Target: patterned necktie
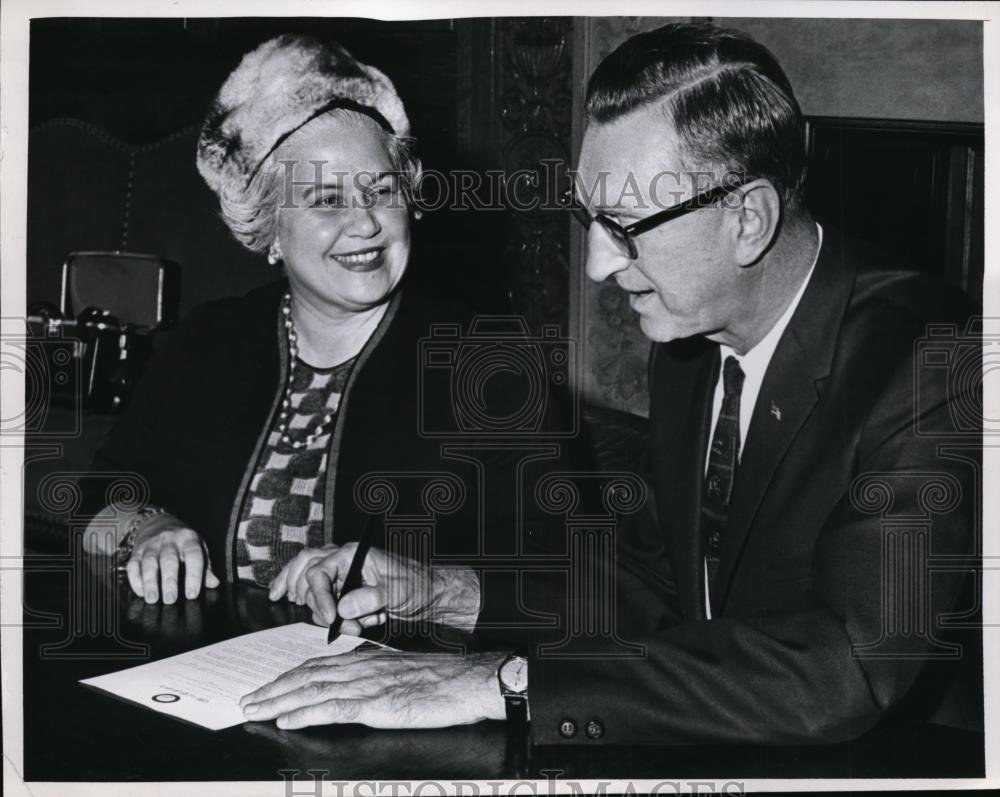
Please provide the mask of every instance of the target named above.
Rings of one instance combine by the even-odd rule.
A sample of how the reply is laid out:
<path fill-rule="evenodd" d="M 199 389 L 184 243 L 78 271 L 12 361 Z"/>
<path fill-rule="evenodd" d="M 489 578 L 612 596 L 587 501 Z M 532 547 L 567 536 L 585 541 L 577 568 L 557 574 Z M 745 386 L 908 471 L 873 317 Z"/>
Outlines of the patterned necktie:
<path fill-rule="evenodd" d="M 740 451 L 740 398 L 745 376 L 734 356 L 728 356 L 723 364 L 723 397 L 710 448 L 702 498 L 701 529 L 704 541 L 709 584 L 713 584 L 718 569 L 722 535 L 725 529 Z"/>

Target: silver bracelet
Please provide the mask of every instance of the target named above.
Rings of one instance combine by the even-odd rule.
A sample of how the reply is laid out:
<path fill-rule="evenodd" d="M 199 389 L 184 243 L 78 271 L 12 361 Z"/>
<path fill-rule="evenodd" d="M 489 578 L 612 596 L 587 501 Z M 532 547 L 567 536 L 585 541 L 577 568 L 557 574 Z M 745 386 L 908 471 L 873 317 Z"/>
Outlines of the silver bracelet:
<path fill-rule="evenodd" d="M 145 522 L 155 516 L 166 513 L 162 507 L 147 506 L 135 515 L 129 523 L 125 534 L 120 541 L 115 552 L 115 565 L 117 570 L 124 570 L 132 554 L 135 543 L 135 537 L 138 530 Z"/>

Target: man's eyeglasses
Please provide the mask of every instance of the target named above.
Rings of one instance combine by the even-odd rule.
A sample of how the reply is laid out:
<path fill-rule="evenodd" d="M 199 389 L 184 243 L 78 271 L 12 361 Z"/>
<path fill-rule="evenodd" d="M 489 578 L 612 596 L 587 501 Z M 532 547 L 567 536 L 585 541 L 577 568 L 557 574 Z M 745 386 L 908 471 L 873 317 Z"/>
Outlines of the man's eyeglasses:
<path fill-rule="evenodd" d="M 709 206 L 749 182 L 745 180 L 729 185 L 719 185 L 698 194 L 674 206 L 664 209 L 624 227 L 604 213 L 590 214 L 573 196 L 570 190 L 563 195 L 564 203 L 578 221 L 588 230 L 595 221 L 606 231 L 619 247 L 630 259 L 636 259 L 638 254 L 634 238 L 667 222 L 691 212 Z"/>

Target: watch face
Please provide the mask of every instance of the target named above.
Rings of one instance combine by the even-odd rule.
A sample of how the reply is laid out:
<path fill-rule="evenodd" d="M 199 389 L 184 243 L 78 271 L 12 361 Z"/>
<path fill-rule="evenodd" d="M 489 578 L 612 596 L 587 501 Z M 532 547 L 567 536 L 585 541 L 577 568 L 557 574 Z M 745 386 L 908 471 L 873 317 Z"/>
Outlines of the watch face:
<path fill-rule="evenodd" d="M 509 690 L 518 693 L 526 691 L 528 684 L 528 663 L 525 658 L 518 656 L 511 656 L 504 662 L 499 671 L 499 677 L 504 687 Z"/>

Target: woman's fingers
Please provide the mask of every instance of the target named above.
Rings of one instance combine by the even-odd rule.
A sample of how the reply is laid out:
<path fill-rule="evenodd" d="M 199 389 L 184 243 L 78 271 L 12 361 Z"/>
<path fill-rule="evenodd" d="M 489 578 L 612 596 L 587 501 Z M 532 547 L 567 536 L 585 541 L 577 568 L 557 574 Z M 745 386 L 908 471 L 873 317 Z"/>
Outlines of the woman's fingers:
<path fill-rule="evenodd" d="M 159 574 L 159 560 L 156 552 L 148 549 L 141 556 L 140 561 L 142 588 L 142 593 L 147 603 L 154 603 L 158 601 L 159 597 L 159 586 L 158 582 Z"/>
<path fill-rule="evenodd" d="M 206 588 L 215 589 L 219 587 L 221 583 L 220 579 L 215 575 L 209 562 L 207 565 L 205 582 Z"/>
<path fill-rule="evenodd" d="M 170 605 L 176 601 L 178 593 L 178 579 L 180 558 L 177 547 L 172 543 L 168 542 L 159 549 L 159 563 L 162 599 L 164 603 Z"/>
<path fill-rule="evenodd" d="M 138 596 L 144 596 L 144 591 L 141 573 L 141 568 L 139 559 L 133 556 L 129 560 L 126 565 L 126 572 L 132 591 Z"/>
<path fill-rule="evenodd" d="M 203 585 L 212 589 L 217 588 L 221 582 L 212 570 L 204 542 L 196 532 L 186 527 L 167 529 L 145 539 L 135 548 L 126 568 L 131 589 L 151 604 L 162 599 L 165 604 L 172 604 L 179 598 L 180 564 L 184 563 L 184 596 L 189 599 L 197 598 Z"/>
<path fill-rule="evenodd" d="M 200 541 L 193 539 L 188 541 L 183 551 L 183 556 L 185 568 L 185 597 L 189 599 L 196 598 L 200 592 L 204 573 L 205 556 Z"/>

